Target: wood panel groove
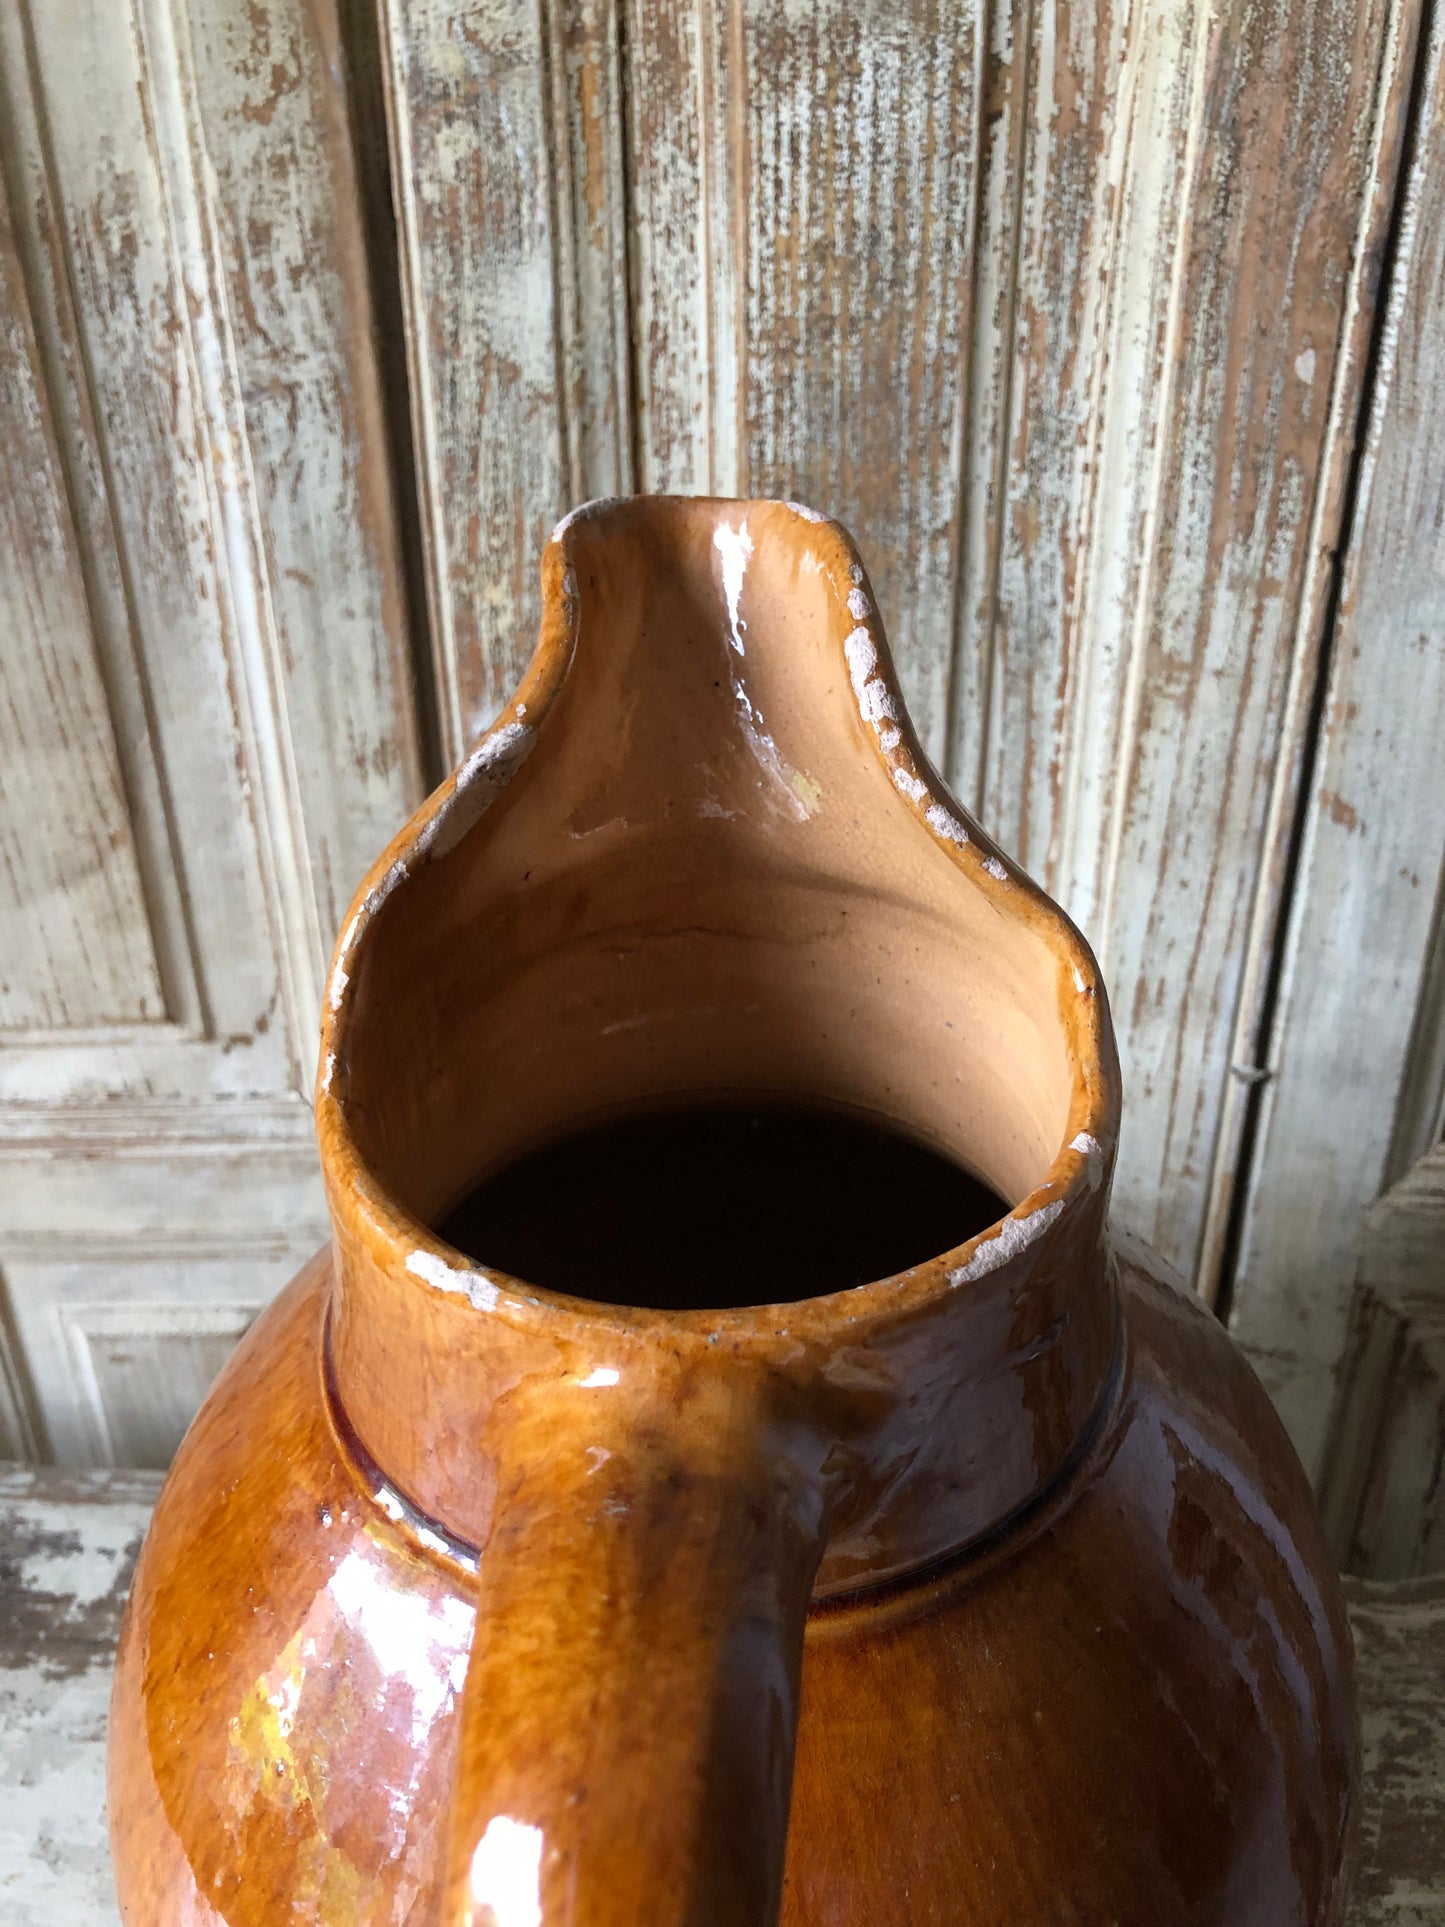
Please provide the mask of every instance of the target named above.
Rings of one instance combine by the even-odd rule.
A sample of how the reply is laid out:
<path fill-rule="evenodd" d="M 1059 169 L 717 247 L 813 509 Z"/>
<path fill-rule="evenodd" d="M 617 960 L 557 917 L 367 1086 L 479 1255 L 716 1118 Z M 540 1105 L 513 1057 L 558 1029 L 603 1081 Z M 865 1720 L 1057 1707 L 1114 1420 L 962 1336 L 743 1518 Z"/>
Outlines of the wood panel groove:
<path fill-rule="evenodd" d="M 215 170 L 207 153 L 186 12 L 177 0 L 142 0 L 135 13 L 142 92 L 170 246 L 172 279 L 185 296 L 187 370 L 208 455 L 201 463 L 211 524 L 218 534 L 215 582 L 222 595 L 236 719 L 249 771 L 248 801 L 257 819 L 264 894 L 277 961 L 295 1078 L 304 1086 L 312 1070 L 307 1045 L 319 1023 L 319 980 L 324 950 L 262 529 L 257 520 L 258 489 L 244 410 L 218 218 L 212 191 Z"/>
<path fill-rule="evenodd" d="M 0 894 L 8 937 L 0 987 L 0 1027 L 12 1031 L 119 1019 L 146 1026 L 165 1019 L 165 992 L 146 905 L 127 797 L 126 773 L 110 713 L 76 506 L 76 479 L 63 431 L 57 371 L 42 289 L 42 243 L 33 230 L 20 156 L 7 147 L 0 175 L 0 350 L 4 363 L 4 478 L 0 490 L 0 593 L 11 650 L 0 715 L 5 803 L 0 819 Z M 25 113 L 25 59 L 11 18 L 0 68 L 6 122 L 13 125 Z"/>
<path fill-rule="evenodd" d="M 368 290 L 385 418 L 385 466 L 398 533 L 400 588 L 405 601 L 406 665 L 418 739 L 418 761 L 422 792 L 431 792 L 447 773 L 441 745 L 434 651 L 428 612 L 427 552 L 421 522 L 413 426 L 419 415 L 411 384 L 388 109 L 388 80 L 377 0 L 340 0 L 338 22 L 344 54 L 349 136 L 355 154 L 368 273 Z"/>
<path fill-rule="evenodd" d="M 423 290 L 425 281 L 413 183 L 415 176 L 408 64 L 398 9 L 377 0 L 383 26 L 380 38 L 397 219 L 409 394 L 411 399 L 419 521 L 425 546 L 424 588 L 432 669 L 431 682 L 437 698 L 440 759 L 444 769 L 456 761 L 456 747 L 463 736 L 448 540 L 441 496 L 437 401 L 431 371 L 431 348 Z"/>
<path fill-rule="evenodd" d="M 1154 586 L 1162 505 L 1169 478 L 1167 437 L 1156 434 L 1142 509 L 1134 617 L 1129 634 L 1115 765 L 1126 774 L 1107 816 L 1108 828 L 1095 911 L 1102 934 L 1099 961 L 1107 978 L 1111 967 L 1110 940 L 1113 933 L 1126 826 L 1124 803 L 1128 784 L 1137 779 L 1148 656 L 1148 632 L 1155 615 Z M 1190 82 L 1180 174 L 1186 190 L 1172 250 L 1158 383 L 1154 402 L 1159 420 L 1168 419 L 1182 357 L 1185 290 L 1192 232 L 1187 190 L 1196 177 L 1204 119 L 1211 14 L 1207 5 L 1194 6 L 1188 61 Z"/>
<path fill-rule="evenodd" d="M 45 106 L 32 14 L 33 0 L 20 0 L 16 12 L 38 171 L 32 194 L 37 210 L 34 233 L 21 241 L 22 253 L 31 255 L 29 281 L 38 294 L 35 252 L 45 250 L 52 301 L 31 298 L 58 454 L 64 475 L 75 541 L 77 568 L 105 698 L 131 833 L 137 847 L 139 884 L 166 1017 L 176 1024 L 207 1028 L 209 1018 L 194 931 L 180 877 L 179 840 L 174 807 L 163 768 L 150 749 L 157 737 L 145 666 L 135 645 L 137 610 L 126 557 L 115 540 L 114 479 L 104 438 L 94 434 L 100 411 L 88 344 L 77 323 L 78 301 L 71 259 L 58 242 L 59 181 L 51 127 Z M 18 151 L 0 141 L 0 169 L 5 170 L 12 207 L 21 206 Z M 79 423 L 73 425 L 60 379 L 69 362 Z M 97 552 L 96 530 L 101 529 L 114 590 L 104 586 L 105 566 Z M 18 125 L 18 102 L 11 96 L 10 125 Z"/>
<path fill-rule="evenodd" d="M 542 28 L 544 79 L 550 110 L 545 117 L 550 165 L 559 430 L 564 452 L 565 507 L 592 496 L 631 492 L 634 468 L 631 395 L 634 384 L 630 293 L 624 23 L 621 0 L 545 0 Z"/>
<path fill-rule="evenodd" d="M 1017 20 L 1018 84 L 1015 94 L 1010 76 L 1013 111 L 1005 114 L 1012 137 L 1004 173 L 1005 184 L 1012 182 L 1002 280 L 1002 311 L 998 331 L 1001 342 L 1012 345 L 1017 325 L 1018 273 L 1022 253 L 1031 122 L 1028 106 L 1037 0 L 1025 0 L 1022 6 L 1010 8 L 1008 27 L 989 20 L 986 3 L 976 9 L 973 23 L 981 55 L 975 60 L 976 90 L 974 112 L 974 193 L 968 248 L 972 263 L 961 367 L 965 376 L 959 407 L 957 482 L 959 534 L 955 550 L 953 636 L 946 702 L 945 771 L 954 763 L 961 726 L 959 655 L 967 646 L 983 666 L 975 681 L 977 760 L 967 793 L 970 807 L 977 813 L 982 807 L 992 728 L 996 651 L 992 645 L 998 618 L 1004 517 L 997 512 L 987 518 L 981 617 L 975 634 L 965 637 L 961 621 L 965 596 L 967 503 L 980 449 L 970 446 L 979 267 L 984 259 L 997 269 L 998 254 L 979 246 L 984 171 L 983 130 L 986 110 L 982 87 L 996 56 L 993 30 L 1013 32 Z M 984 451 L 992 444 L 993 462 L 983 500 L 1001 505 L 1005 495 L 1008 460 L 1007 434 L 983 438 Z M 1011 419 L 1015 356 L 1005 352 L 995 388 L 999 421 Z"/>

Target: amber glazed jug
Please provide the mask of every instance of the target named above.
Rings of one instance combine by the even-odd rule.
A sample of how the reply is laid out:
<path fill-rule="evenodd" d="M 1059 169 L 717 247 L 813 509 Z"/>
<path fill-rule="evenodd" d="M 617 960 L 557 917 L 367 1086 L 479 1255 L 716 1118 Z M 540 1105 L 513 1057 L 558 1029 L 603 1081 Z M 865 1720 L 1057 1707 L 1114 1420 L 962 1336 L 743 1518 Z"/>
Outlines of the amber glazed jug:
<path fill-rule="evenodd" d="M 316 1119 L 335 1237 L 247 1335 L 186 1438 L 157 1508 L 129 1605 L 111 1712 L 110 1807 L 122 1910 L 131 1927 L 767 1927 L 1320 1927 L 1339 1920 L 1356 1792 L 1349 1635 L 1303 1473 L 1261 1388 L 1214 1319 L 1106 1223 L 1120 1089 L 1106 998 L 1089 949 L 1063 915 L 967 820 L 925 760 L 900 703 L 864 566 L 838 524 L 790 504 L 652 498 L 592 505 L 564 521 L 544 549 L 541 645 L 513 703 L 366 878 L 339 945 L 326 994 Z M 897 1271 L 816 1295 L 808 1265 L 782 1273 L 725 1158 L 706 1178 L 740 1236 L 722 1298 L 682 1308 L 589 1288 L 585 1247 L 567 1295 L 469 1256 L 434 1229 L 478 1182 L 568 1131 L 699 1104 L 790 1104 L 887 1127 L 963 1167 L 1001 1199 L 992 1221 Z M 866 1165 L 826 1197 L 831 1233 L 872 1251 L 904 1206 Z M 663 1266 L 689 1276 L 716 1233 L 672 1231 Z M 535 1214 L 566 1245 L 570 1198 L 543 1191 Z"/>

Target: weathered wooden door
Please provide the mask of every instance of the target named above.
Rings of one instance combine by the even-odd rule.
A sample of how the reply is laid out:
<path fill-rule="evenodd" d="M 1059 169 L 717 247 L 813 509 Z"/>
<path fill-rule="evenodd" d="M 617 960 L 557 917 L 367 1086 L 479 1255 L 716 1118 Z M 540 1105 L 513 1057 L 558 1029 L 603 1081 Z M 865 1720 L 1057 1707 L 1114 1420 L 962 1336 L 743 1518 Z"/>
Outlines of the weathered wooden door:
<path fill-rule="evenodd" d="M 410 677 L 346 106 L 331 38 L 304 9 L 80 0 L 61 9 L 9 0 L 0 9 L 0 652 L 0 927 L 0 1239 L 6 1368 L 0 1376 L 0 1450 L 84 1461 L 162 1463 L 235 1337 L 324 1231 L 307 1114 L 322 959 L 361 867 L 420 791 Z"/>
<path fill-rule="evenodd" d="M 5 254 L 4 707 L 0 1221 L 12 1447 L 123 1461 L 163 1459 L 206 1379 L 251 1312 L 322 1232 L 305 1113 L 319 963 L 356 876 L 416 795 L 490 718 L 532 647 L 540 540 L 575 500 L 634 488 L 788 494 L 838 512 L 865 545 L 920 732 L 966 803 L 1070 909 L 1098 949 L 1111 985 L 1127 1080 L 1118 1209 L 1235 1318 L 1315 1464 L 1348 1302 L 1351 1230 L 1399 1144 L 1439 1129 L 1441 788 L 1428 745 L 1445 733 L 1445 613 L 1439 589 L 1435 257 L 1415 240 L 1444 209 L 1439 46 L 1419 44 L 1420 0 L 959 0 L 91 0 L 55 22 L 32 0 L 1 0 Z M 1377 1041 L 1361 1146 L 1330 1066 L 1308 1048 L 1308 1008 L 1327 982 L 1335 1026 L 1365 983 Z M 1292 1147 L 1308 1143 L 1331 1209 L 1292 1213 Z M 1321 949 L 1322 890 L 1347 887 L 1350 924 Z M 1355 785 L 1393 799 L 1341 846 Z M 1416 652 L 1407 671 L 1390 630 L 1407 579 Z M 1393 574 L 1381 547 L 1392 506 L 1405 518 Z"/>

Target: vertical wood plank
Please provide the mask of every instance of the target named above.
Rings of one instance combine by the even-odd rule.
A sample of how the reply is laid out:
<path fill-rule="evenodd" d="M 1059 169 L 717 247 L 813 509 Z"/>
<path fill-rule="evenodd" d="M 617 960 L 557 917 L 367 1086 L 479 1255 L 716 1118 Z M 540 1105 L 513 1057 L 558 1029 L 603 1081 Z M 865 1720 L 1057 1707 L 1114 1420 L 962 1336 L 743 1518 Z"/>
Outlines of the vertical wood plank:
<path fill-rule="evenodd" d="M 741 326 L 738 280 L 745 159 L 739 139 L 743 77 L 734 69 L 741 51 L 739 0 L 681 0 L 677 6 L 659 7 L 654 0 L 629 0 L 627 23 L 633 312 L 636 353 L 635 412 L 639 486 L 650 491 L 740 493 L 739 353 Z"/>
<path fill-rule="evenodd" d="M 1135 634 L 1139 665 L 1117 755 L 1095 766 L 1097 784 L 1118 783 L 1106 858 L 1090 896 L 1103 907 L 1108 965 L 1125 1018 L 1135 1118 L 1119 1195 L 1122 1209 L 1194 1274 L 1240 993 L 1239 961 L 1251 929 L 1275 759 L 1297 751 L 1282 740 L 1293 657 L 1313 668 L 1319 633 L 1301 627 L 1301 590 L 1313 560 L 1315 498 L 1330 464 L 1331 372 L 1349 337 L 1350 269 L 1368 189 L 1390 12 L 1386 5 L 1279 0 L 1248 15 L 1248 32 L 1215 24 L 1207 47 L 1203 97 L 1210 111 L 1197 143 L 1169 415 L 1169 458 L 1160 470 L 1146 623 Z"/>
<path fill-rule="evenodd" d="M 0 1028 L 54 1028 L 154 1021 L 166 1015 L 102 677 L 96 657 L 65 476 L 7 196 L 0 188 L 0 627 L 5 639 L 5 670 L 0 696 Z"/>
<path fill-rule="evenodd" d="M 529 549 L 535 554 L 561 491 L 553 247 L 539 19 L 535 7 L 502 1 L 462 6 L 383 0 L 399 231 L 406 299 L 421 512 L 428 553 L 428 598 L 444 761 L 454 761 L 499 703 L 525 656 L 533 601 Z"/>
<path fill-rule="evenodd" d="M 594 496 L 631 492 L 633 477 L 627 215 L 624 182 L 625 138 L 619 0 L 548 0 L 545 59 L 551 83 L 550 109 L 555 173 L 561 415 L 565 431 L 564 506 Z"/>
<path fill-rule="evenodd" d="M 1436 16 L 1424 63 L 1419 116 L 1349 555 L 1331 653 L 1324 716 L 1288 929 L 1283 975 L 1243 1224 L 1231 1324 L 1255 1360 L 1311 1470 L 1318 1470 L 1336 1363 L 1343 1349 L 1360 1214 L 1385 1182 L 1408 1059 L 1441 915 L 1445 811 L 1439 748 L 1445 736 L 1445 411 L 1437 373 L 1445 356 L 1445 22 Z"/>
<path fill-rule="evenodd" d="M 1265 879 L 1264 840 L 1291 685 L 1318 648 L 1300 597 L 1321 537 L 1314 512 L 1339 447 L 1331 379 L 1353 325 L 1351 268 L 1371 181 L 1393 16 L 1385 2 L 1277 0 L 1259 8 L 1213 10 L 1161 1 L 1133 16 L 1122 48 L 1104 15 L 1075 23 L 1055 9 L 1039 18 L 1034 146 L 1048 144 L 1024 207 L 1006 516 L 1000 560 L 983 815 L 1058 894 L 1100 950 L 1119 1028 L 1127 1104 L 1116 1195 L 1121 1214 L 1190 1276 L 1198 1262 L 1241 990 L 1240 967 Z"/>
<path fill-rule="evenodd" d="M 1193 96 L 1194 7 L 1092 7 L 1038 1 L 1018 18 L 1020 37 L 1008 50 L 1011 192 L 989 206 L 991 231 L 1014 236 L 988 250 L 1004 272 L 990 305 L 999 318 L 989 356 L 976 371 L 975 433 L 996 451 L 995 465 L 971 476 L 982 538 L 971 543 L 960 598 L 959 677 L 950 750 L 962 784 L 988 825 L 1036 875 L 1057 890 L 1063 879 L 1062 843 L 1071 797 L 1081 775 L 1083 713 L 1096 684 L 1103 683 L 1103 714 L 1118 671 L 1119 636 L 1087 621 L 1088 601 L 1102 587 L 1126 599 L 1137 593 L 1141 569 L 1138 521 L 1118 512 L 1159 430 L 1172 258 L 1157 242 L 1176 226 Z"/>
<path fill-rule="evenodd" d="M 385 39 L 431 615 L 444 754 L 454 760 L 512 689 L 536 642 L 538 557 L 551 523 L 578 496 L 629 485 L 620 91 L 612 0 L 564 0 L 554 9 L 507 0 L 468 0 L 468 4 L 382 0 Z"/>
<path fill-rule="evenodd" d="M 11 17 L 6 55 L 28 55 L 27 95 L 33 109 L 35 146 L 48 179 L 104 483 L 103 524 L 90 535 L 97 547 L 113 551 L 123 593 L 124 629 L 109 639 L 141 691 L 139 713 L 158 761 L 170 834 L 167 854 L 178 875 L 198 989 L 198 1026 L 265 1040 L 249 1057 L 259 1081 L 288 1081 L 297 1074 L 286 1021 L 271 1023 L 285 1008 L 274 940 L 257 944 L 257 932 L 272 932 L 265 859 L 255 837 L 251 805 L 266 801 L 236 753 L 241 697 L 229 651 L 235 637 L 230 545 L 218 514 L 217 487 L 225 487 L 237 517 L 245 517 L 227 422 L 209 432 L 195 321 L 202 319 L 218 384 L 226 366 L 206 283 L 200 212 L 176 171 L 185 167 L 186 129 L 176 126 L 177 64 L 148 50 L 143 19 L 132 11 L 85 3 L 62 22 L 49 10 L 31 8 Z M 235 559 L 248 565 L 244 540 Z"/>
<path fill-rule="evenodd" d="M 371 332 L 369 288 L 336 15 L 331 3 L 237 7 L 234 0 L 190 0 L 197 167 L 215 207 L 216 291 L 227 327 L 261 568 L 256 589 L 267 605 L 276 654 L 266 682 L 267 725 L 293 745 L 298 819 L 319 924 L 320 968 L 360 877 L 421 796 L 422 788 L 386 431 Z"/>
<path fill-rule="evenodd" d="M 746 169 L 742 398 L 745 485 L 749 492 L 814 500 L 849 523 L 863 540 L 913 718 L 930 753 L 941 759 L 946 723 L 976 197 L 981 47 L 977 12 L 924 0 L 902 7 L 879 0 L 830 1 L 817 7 L 744 5 Z"/>

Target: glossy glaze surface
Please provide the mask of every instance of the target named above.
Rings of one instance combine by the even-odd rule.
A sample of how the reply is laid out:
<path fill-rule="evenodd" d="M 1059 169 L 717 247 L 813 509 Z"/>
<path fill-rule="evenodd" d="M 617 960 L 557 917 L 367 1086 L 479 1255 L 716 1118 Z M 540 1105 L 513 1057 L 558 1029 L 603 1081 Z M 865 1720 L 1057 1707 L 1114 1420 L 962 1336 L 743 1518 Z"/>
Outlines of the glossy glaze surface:
<path fill-rule="evenodd" d="M 1119 1097 L 1107 1008 L 1089 952 L 1067 921 L 966 822 L 921 760 L 898 701 L 861 562 L 837 526 L 786 505 L 648 500 L 571 517 L 546 549 L 543 643 L 512 709 L 377 864 L 341 940 L 328 996 L 317 1119 L 336 1240 L 248 1337 L 190 1434 L 163 1496 L 138 1575 L 116 1682 L 111 1804 L 123 1905 L 132 1923 L 311 1921 L 529 1927 L 754 1927 L 989 1921 L 1309 1924 L 1335 1921 L 1354 1784 L 1347 1633 L 1304 1479 L 1261 1390 L 1206 1314 L 1110 1246 L 1105 1220 Z M 792 1304 L 659 1313 L 562 1297 L 471 1263 L 426 1227 L 470 1182 L 557 1127 L 665 1100 L 725 1096 L 817 1101 L 895 1123 L 980 1172 L 1014 1207 L 970 1242 L 886 1280 Z M 886 1194 L 839 1206 L 888 1213 Z"/>

